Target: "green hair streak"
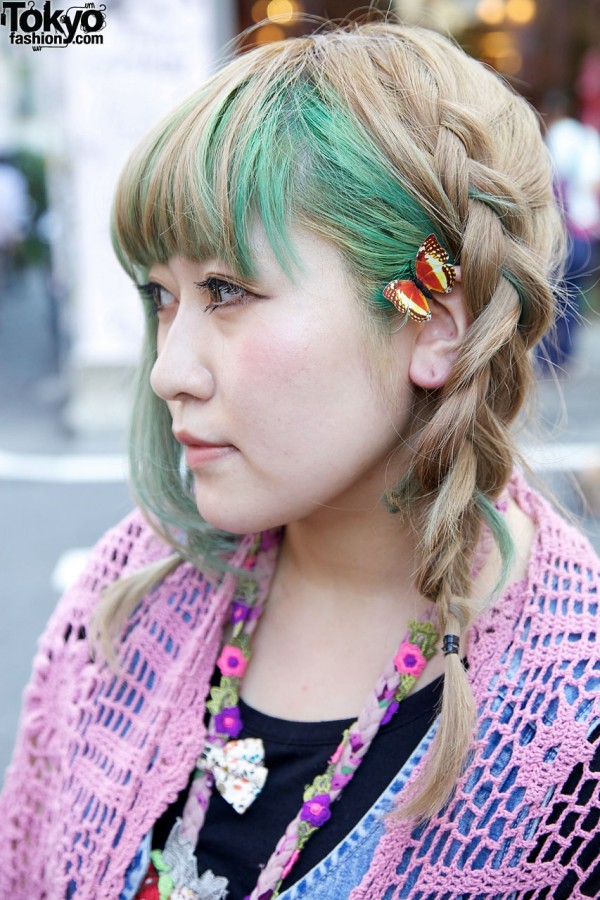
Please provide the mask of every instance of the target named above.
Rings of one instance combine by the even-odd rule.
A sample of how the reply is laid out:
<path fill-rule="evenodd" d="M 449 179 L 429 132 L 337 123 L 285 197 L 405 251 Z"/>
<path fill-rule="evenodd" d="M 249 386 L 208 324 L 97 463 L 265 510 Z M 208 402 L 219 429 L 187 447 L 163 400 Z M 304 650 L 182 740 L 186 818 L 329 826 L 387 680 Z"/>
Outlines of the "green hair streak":
<path fill-rule="evenodd" d="M 501 556 L 501 569 L 495 586 L 491 595 L 497 595 L 507 582 L 514 561 L 515 551 L 514 544 L 505 517 L 482 491 L 476 491 L 474 497 L 476 505 L 489 529 L 495 541 Z"/>

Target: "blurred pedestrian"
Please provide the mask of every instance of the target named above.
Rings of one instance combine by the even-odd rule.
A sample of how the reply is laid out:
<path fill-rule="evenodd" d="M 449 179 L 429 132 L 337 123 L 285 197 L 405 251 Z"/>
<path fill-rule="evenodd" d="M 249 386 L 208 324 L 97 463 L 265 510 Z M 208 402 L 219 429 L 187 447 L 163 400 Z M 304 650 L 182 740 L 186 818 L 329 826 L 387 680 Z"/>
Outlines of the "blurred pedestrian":
<path fill-rule="evenodd" d="M 584 124 L 593 126 L 596 130 L 600 132 L 600 47 L 591 47 L 583 54 L 576 83 L 577 96 L 580 113 L 580 119 Z"/>
<path fill-rule="evenodd" d="M 569 254 L 564 276 L 566 291 L 562 297 L 555 330 L 543 343 L 544 353 L 539 355 L 542 365 L 550 364 L 559 372 L 567 369 L 575 349 L 577 332 L 581 322 L 582 300 L 589 276 L 597 261 L 600 232 L 600 136 L 593 126 L 583 124 L 569 114 L 571 100 L 566 92 L 557 90 L 549 93 L 544 102 L 547 125 L 546 141 L 554 164 L 556 188 L 564 213 L 570 241 Z"/>
<path fill-rule="evenodd" d="M 531 350 L 545 333 L 554 314 L 553 275 L 561 263 L 564 234 L 536 114 L 502 80 L 440 35 L 424 29 L 372 23 L 262 46 L 230 62 L 149 135 L 131 157 L 117 188 L 113 221 L 116 251 L 142 294 L 147 330 L 132 432 L 131 472 L 140 508 L 103 538 L 80 580 L 61 602 L 39 646 L 16 749 L 0 802 L 0 897 L 236 900 L 421 898 L 594 896 L 600 722 L 595 638 L 600 564 L 585 538 L 559 517 L 520 475 L 511 427 L 532 384 Z"/>
<path fill-rule="evenodd" d="M 26 236 L 30 213 L 29 196 L 27 180 L 21 171 L 7 161 L 0 161 L 0 295 L 7 290 L 12 280 L 15 252 Z"/>

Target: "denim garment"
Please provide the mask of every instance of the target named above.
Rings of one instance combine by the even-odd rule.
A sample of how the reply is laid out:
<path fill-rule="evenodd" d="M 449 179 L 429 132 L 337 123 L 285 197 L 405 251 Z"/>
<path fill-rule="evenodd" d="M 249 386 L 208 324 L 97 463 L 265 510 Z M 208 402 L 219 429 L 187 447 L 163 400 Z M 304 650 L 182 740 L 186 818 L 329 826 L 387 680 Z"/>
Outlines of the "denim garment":
<path fill-rule="evenodd" d="M 403 790 L 411 775 L 431 744 L 437 730 L 438 723 L 437 719 L 390 784 L 367 813 L 338 845 L 316 866 L 301 879 L 279 895 L 281 900 L 347 900 L 353 889 L 359 885 L 370 866 L 376 848 L 385 831 L 385 818 L 395 807 L 398 795 Z M 343 796 L 339 802 L 343 803 Z"/>
<path fill-rule="evenodd" d="M 124 887 L 117 900 L 134 900 L 148 871 L 152 846 L 152 828 L 144 837 L 136 854 L 126 871 Z"/>

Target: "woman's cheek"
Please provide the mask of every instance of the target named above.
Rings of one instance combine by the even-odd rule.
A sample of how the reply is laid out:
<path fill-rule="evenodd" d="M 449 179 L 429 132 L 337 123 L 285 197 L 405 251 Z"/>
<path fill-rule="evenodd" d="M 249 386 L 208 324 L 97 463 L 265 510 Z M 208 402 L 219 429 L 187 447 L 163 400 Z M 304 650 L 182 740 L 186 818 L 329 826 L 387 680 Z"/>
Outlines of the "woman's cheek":
<path fill-rule="evenodd" d="M 267 397 L 273 398 L 273 386 L 285 384 L 293 385 L 304 379 L 310 371 L 314 347 L 311 347 L 310 335 L 304 329 L 300 333 L 289 330 L 283 332 L 264 329 L 250 337 L 245 338 L 238 347 L 237 358 L 237 370 L 244 383 L 260 385 L 265 384 L 269 386 Z"/>

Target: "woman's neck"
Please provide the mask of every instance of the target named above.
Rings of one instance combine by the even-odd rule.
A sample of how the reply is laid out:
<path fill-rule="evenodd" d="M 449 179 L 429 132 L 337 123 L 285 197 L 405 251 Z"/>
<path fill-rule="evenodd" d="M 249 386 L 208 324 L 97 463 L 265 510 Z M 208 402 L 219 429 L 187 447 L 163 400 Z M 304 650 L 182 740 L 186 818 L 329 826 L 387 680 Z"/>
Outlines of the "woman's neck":
<path fill-rule="evenodd" d="M 371 513 L 322 511 L 317 521 L 294 523 L 286 528 L 270 595 L 253 639 L 254 651 L 242 685 L 242 697 L 250 705 L 273 716 L 301 720 L 343 719 L 357 715 L 376 681 L 404 638 L 410 619 L 427 619 L 433 614 L 433 605 L 419 595 L 414 583 L 414 546 L 397 521 L 383 507 Z M 419 687 L 440 673 L 433 660 Z"/>
<path fill-rule="evenodd" d="M 368 692 L 403 638 L 410 619 L 435 621 L 435 606 L 419 594 L 414 580 L 415 558 L 414 536 L 383 508 L 354 513 L 323 510 L 314 521 L 294 523 L 286 528 L 277 567 L 267 604 L 254 637 L 254 654 L 244 678 L 241 695 L 252 706 L 271 715 L 298 720 L 343 719 L 359 714 Z M 506 516 L 518 553 L 508 582 L 521 579 L 525 572 L 536 525 L 511 500 Z M 501 565 L 494 546 L 474 583 L 473 596 L 485 601 L 493 591 Z M 417 684 L 416 691 L 444 672 L 443 656 L 440 651 L 428 664 Z"/>
<path fill-rule="evenodd" d="M 395 605 L 401 602 L 401 595 L 411 593 L 414 585 L 415 557 L 414 536 L 379 503 L 378 508 L 352 511 L 322 510 L 308 520 L 291 523 L 285 528 L 277 574 L 284 579 L 289 589 L 293 584 L 296 590 L 320 597 L 314 604 L 326 601 L 345 610 L 355 602 L 362 605 L 366 598 L 393 596 Z"/>

